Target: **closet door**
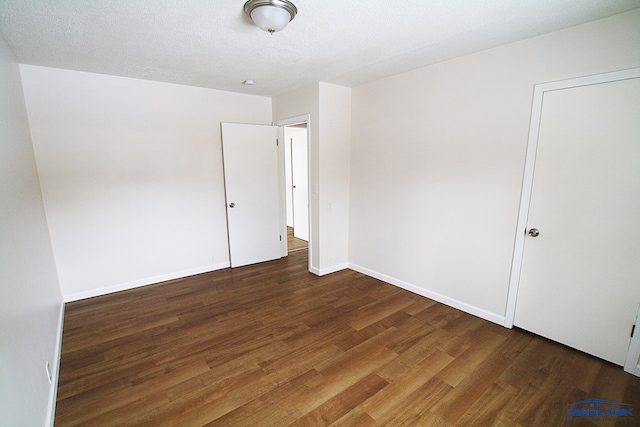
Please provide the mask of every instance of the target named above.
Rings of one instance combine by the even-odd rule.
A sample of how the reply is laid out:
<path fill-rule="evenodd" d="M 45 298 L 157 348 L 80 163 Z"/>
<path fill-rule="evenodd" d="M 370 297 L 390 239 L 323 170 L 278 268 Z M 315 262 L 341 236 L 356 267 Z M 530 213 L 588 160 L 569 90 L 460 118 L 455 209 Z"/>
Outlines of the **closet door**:
<path fill-rule="evenodd" d="M 515 314 L 514 325 L 620 365 L 624 364 L 630 340 L 630 334 L 640 303 L 640 78 L 628 79 L 548 91 L 544 93 L 531 195 Z"/>

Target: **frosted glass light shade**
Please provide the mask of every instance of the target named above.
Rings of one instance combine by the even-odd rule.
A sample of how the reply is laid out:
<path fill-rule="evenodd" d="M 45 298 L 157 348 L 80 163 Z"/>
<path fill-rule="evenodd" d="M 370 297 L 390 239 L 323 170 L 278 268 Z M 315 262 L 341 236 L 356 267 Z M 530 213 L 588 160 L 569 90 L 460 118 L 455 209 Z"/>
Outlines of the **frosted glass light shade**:
<path fill-rule="evenodd" d="M 279 7 L 273 6 L 262 6 L 254 9 L 251 13 L 251 17 L 255 24 L 264 31 L 275 32 L 282 30 L 290 22 L 291 17 L 288 11 Z"/>
<path fill-rule="evenodd" d="M 263 30 L 272 33 L 282 30 L 297 14 L 297 8 L 288 0 L 248 0 L 244 6 L 244 10 L 251 18 L 256 25 Z"/>

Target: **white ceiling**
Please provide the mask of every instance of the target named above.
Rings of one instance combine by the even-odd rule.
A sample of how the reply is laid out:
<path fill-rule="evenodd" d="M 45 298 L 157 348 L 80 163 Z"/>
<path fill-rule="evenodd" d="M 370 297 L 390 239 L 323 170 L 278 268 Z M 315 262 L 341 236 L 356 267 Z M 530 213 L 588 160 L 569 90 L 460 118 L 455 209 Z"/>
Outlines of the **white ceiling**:
<path fill-rule="evenodd" d="M 270 96 L 322 81 L 352 87 L 370 81 L 490 48 L 602 18 L 640 7 L 640 0 L 297 0 L 293 0 L 298 9 L 298 16 L 281 32 L 271 35 L 255 27 L 243 11 L 244 0 L 0 0 L 0 30 L 21 63 L 116 75 Z M 255 86 L 242 86 L 244 79 L 254 79 Z"/>

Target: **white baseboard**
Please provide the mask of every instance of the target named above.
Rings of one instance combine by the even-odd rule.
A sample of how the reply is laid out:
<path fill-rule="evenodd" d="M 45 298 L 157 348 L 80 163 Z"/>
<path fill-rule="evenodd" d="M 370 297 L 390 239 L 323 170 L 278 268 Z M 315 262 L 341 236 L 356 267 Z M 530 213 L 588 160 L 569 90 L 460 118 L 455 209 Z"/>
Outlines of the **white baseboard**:
<path fill-rule="evenodd" d="M 60 308 L 60 312 L 58 322 L 57 335 L 55 347 L 55 352 L 53 362 L 52 383 L 50 388 L 46 426 L 52 427 L 54 426 L 55 414 L 59 377 L 61 354 L 64 319 L 65 306 L 63 302 Z"/>
<path fill-rule="evenodd" d="M 331 266 L 325 268 L 319 269 L 312 267 L 311 272 L 319 276 L 321 276 L 329 274 L 349 268 L 349 264 L 347 263 L 341 263 L 343 264 L 338 264 Z"/>
<path fill-rule="evenodd" d="M 148 278 L 125 283 L 111 286 L 94 289 L 77 293 L 69 294 L 63 296 L 65 302 L 70 302 L 94 297 L 131 289 L 148 285 L 190 276 L 205 273 L 230 267 L 230 262 L 226 262 L 213 264 L 197 268 Z"/>
<path fill-rule="evenodd" d="M 502 316 L 468 304 L 463 302 L 423 288 L 369 269 L 349 262 L 348 267 L 351 269 L 371 277 L 375 278 L 417 294 L 431 299 L 457 309 L 505 327 L 506 317 Z"/>

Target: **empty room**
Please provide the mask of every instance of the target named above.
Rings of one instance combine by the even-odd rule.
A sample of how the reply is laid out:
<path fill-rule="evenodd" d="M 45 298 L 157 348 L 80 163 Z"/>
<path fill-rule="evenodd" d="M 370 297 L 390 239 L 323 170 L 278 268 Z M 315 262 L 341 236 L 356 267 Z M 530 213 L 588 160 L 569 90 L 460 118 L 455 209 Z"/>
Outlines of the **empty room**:
<path fill-rule="evenodd" d="M 127 2 L 2 0 L 0 14 L 0 426 L 462 426 L 634 426 L 640 405 L 640 334 L 635 333 L 640 304 L 640 0 L 584 1 L 313 1 L 309 0 L 171 1 L 132 0 Z"/>

